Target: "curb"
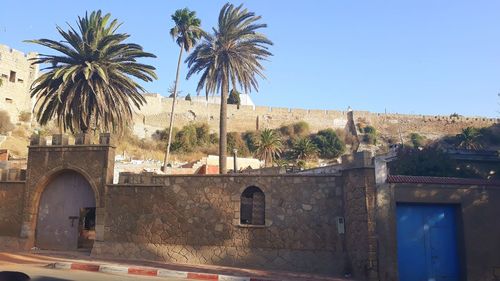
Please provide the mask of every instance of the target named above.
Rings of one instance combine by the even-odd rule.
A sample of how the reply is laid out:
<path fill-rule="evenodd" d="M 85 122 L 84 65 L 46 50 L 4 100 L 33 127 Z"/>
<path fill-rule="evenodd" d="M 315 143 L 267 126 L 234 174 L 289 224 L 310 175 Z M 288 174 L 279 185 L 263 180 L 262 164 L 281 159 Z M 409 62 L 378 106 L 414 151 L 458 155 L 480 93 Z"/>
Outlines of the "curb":
<path fill-rule="evenodd" d="M 220 281 L 282 281 L 277 279 L 267 279 L 248 277 L 225 275 L 197 272 L 189 272 L 155 268 L 149 267 L 124 266 L 104 264 L 84 263 L 56 262 L 47 265 L 47 267 L 55 269 L 74 270 L 78 270 L 116 274 L 124 274 L 148 276 L 167 277 L 172 277 L 184 279 L 195 280 Z"/>

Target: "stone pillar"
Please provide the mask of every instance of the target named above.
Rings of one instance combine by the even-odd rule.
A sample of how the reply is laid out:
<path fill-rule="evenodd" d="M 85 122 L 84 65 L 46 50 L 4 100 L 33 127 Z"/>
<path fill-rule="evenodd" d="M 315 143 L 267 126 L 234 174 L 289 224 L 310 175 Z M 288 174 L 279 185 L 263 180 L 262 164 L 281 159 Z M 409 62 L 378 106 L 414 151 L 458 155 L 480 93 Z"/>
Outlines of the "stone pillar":
<path fill-rule="evenodd" d="M 111 145 L 112 143 L 111 134 L 109 133 L 101 133 L 99 137 L 99 144 L 104 145 Z"/>
<path fill-rule="evenodd" d="M 69 139 L 67 135 L 63 134 L 54 134 L 52 137 L 52 145 L 68 145 L 68 141 Z"/>
<path fill-rule="evenodd" d="M 80 133 L 76 135 L 75 141 L 75 145 L 90 145 L 91 143 L 91 134 L 85 133 Z"/>

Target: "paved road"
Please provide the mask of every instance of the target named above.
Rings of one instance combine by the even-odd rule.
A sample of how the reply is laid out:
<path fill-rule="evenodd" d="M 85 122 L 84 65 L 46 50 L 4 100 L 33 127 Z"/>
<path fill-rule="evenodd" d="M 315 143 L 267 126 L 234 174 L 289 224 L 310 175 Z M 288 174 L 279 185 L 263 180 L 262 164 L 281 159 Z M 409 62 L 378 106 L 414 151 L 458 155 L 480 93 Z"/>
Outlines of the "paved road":
<path fill-rule="evenodd" d="M 142 280 L 151 281 L 173 281 L 186 280 L 184 279 L 140 276 L 128 275 L 115 275 L 104 273 L 80 271 L 81 270 L 68 270 L 50 269 L 39 266 L 31 265 L 21 264 L 19 265 L 0 265 L 0 271 L 18 271 L 26 273 L 32 278 L 31 281 L 95 281 L 93 280 L 112 281 Z"/>

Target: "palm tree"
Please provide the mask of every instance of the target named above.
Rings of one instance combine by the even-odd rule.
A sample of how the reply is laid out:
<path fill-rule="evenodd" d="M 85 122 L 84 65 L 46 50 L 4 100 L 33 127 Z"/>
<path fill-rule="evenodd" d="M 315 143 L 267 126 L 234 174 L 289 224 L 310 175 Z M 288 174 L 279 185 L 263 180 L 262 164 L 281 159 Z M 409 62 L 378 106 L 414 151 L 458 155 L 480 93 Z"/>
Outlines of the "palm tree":
<path fill-rule="evenodd" d="M 170 118 L 167 148 L 163 165 L 163 170 L 164 172 L 168 161 L 170 153 L 171 141 L 174 116 L 180 68 L 183 51 L 189 52 L 197 42 L 205 33 L 200 27 L 201 21 L 196 16 L 196 12 L 190 10 L 185 8 L 174 11 L 176 12 L 172 15 L 172 19 L 176 25 L 170 30 L 170 35 L 176 42 L 180 48 L 179 56 L 177 66 L 176 77 L 172 95 L 173 99 Z"/>
<path fill-rule="evenodd" d="M 318 153 L 318 149 L 314 143 L 308 138 L 300 138 L 294 142 L 293 149 L 294 158 L 302 160 L 307 160 L 316 157 Z"/>
<path fill-rule="evenodd" d="M 225 4 L 221 9 L 218 20 L 218 29 L 214 28 L 214 34 L 205 36 L 204 40 L 193 51 L 186 60 L 190 69 L 188 73 L 187 78 L 195 74 L 202 73 L 197 88 L 198 92 L 204 88 L 207 96 L 220 90 L 221 94 L 220 125 L 219 158 L 219 169 L 221 174 L 225 174 L 227 170 L 226 166 L 227 146 L 227 101 L 230 83 L 235 90 L 237 84 L 246 92 L 251 92 L 252 88 L 258 92 L 258 85 L 257 76 L 265 78 L 261 61 L 272 55 L 268 50 L 268 46 L 273 44 L 263 34 L 256 32 L 262 28 L 266 28 L 266 24 L 256 23 L 262 18 L 245 9 L 241 5 L 237 7 L 231 4 Z"/>
<path fill-rule="evenodd" d="M 463 129 L 461 133 L 455 136 L 458 141 L 458 147 L 460 148 L 476 150 L 481 148 L 482 147 L 478 140 L 481 135 L 479 131 L 475 128 L 471 127 L 466 127 L 468 128 Z"/>
<path fill-rule="evenodd" d="M 274 130 L 268 129 L 264 129 L 260 134 L 256 152 L 258 158 L 265 161 L 265 166 L 268 167 L 279 157 L 282 151 L 283 144 L 280 136 Z"/>
<path fill-rule="evenodd" d="M 46 69 L 47 71 L 33 82 L 31 90 L 31 97 L 36 97 L 36 119 L 43 126 L 55 117 L 58 125 L 66 131 L 68 129 L 72 132 L 79 131 L 86 133 L 91 129 L 122 131 L 131 119 L 133 114 L 131 104 L 139 109 L 142 104 L 146 102 L 141 93 L 145 91 L 133 78 L 149 82 L 156 78 L 155 67 L 137 62 L 137 58 L 156 57 L 144 51 L 140 45 L 122 42 L 130 35 L 116 32 L 120 25 L 116 19 L 109 23 L 110 13 L 102 16 L 100 10 L 84 17 L 78 17 L 77 30 L 70 26 L 68 31 L 56 28 L 65 41 L 57 41 L 46 39 L 32 40 L 26 41 L 42 45 L 60 53 L 56 55 L 41 55 L 34 60 L 33 64 L 51 64 Z"/>

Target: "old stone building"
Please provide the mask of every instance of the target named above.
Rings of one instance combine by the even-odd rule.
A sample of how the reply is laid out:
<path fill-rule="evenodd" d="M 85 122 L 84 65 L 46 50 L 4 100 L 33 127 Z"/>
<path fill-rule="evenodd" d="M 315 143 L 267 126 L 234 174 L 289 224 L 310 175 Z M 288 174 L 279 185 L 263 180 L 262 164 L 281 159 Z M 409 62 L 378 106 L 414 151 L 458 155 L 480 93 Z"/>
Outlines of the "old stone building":
<path fill-rule="evenodd" d="M 38 55 L 35 53 L 29 53 L 25 54 L 17 50 L 12 49 L 5 45 L 0 45 L 0 78 L 2 81 L 2 86 L 0 86 L 0 110 L 4 110 L 8 112 L 12 122 L 15 123 L 19 120 L 19 115 L 24 112 L 31 113 L 33 105 L 32 104 L 29 91 L 32 82 L 37 78 L 39 70 L 37 65 L 31 65 L 30 59 L 34 58 Z"/>
<path fill-rule="evenodd" d="M 34 246 L 46 249 L 71 250 L 88 249 L 92 256 L 184 263 L 207 264 L 319 273 L 334 276 L 352 275 L 355 280 L 397 280 L 405 276 L 417 274 L 426 281 L 440 275 L 448 280 L 491 281 L 500 276 L 500 258 L 498 254 L 500 229 L 497 219 L 500 208 L 500 183 L 486 180 L 389 176 L 382 159 L 374 160 L 367 151 L 344 157 L 342 167 L 292 174 L 167 175 L 122 173 L 117 184 L 113 184 L 114 148 L 108 134 L 102 134 L 97 144 L 91 144 L 87 135 L 79 135 L 73 144 L 68 144 L 68 139 L 60 135 L 53 136 L 51 146 L 39 138 L 33 139 L 29 148 L 28 167 L 24 177 L 19 170 L 9 170 L 0 180 L 0 248 L 29 249 Z M 408 266 L 409 262 L 418 261 L 422 266 Z"/>

